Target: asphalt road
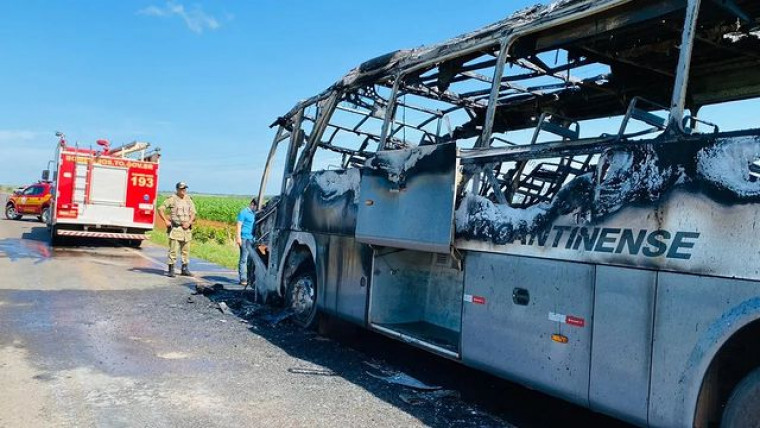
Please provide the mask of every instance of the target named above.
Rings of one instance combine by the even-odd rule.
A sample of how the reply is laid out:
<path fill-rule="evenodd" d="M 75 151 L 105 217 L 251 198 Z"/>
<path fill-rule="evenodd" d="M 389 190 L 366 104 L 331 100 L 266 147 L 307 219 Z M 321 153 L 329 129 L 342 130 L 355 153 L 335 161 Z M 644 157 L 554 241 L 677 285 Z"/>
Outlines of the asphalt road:
<path fill-rule="evenodd" d="M 369 332 L 340 329 L 331 339 L 298 329 L 285 321 L 274 326 L 268 317 L 278 310 L 250 305 L 231 280 L 235 274 L 199 260 L 192 263 L 198 279 L 163 277 L 163 249 L 149 246 L 139 250 L 84 241 L 75 246 L 50 249 L 45 226 L 31 219 L 18 221 L 0 219 L 0 427 L 107 426 L 289 426 L 479 426 L 624 426 L 610 419 Z M 403 372 L 428 383 L 456 392 L 453 397 L 431 397 L 371 376 L 390 372 Z M 197 281 L 225 284 L 227 290 L 208 297 L 191 295 Z M 223 315 L 213 301 L 226 300 L 238 315 Z M 238 312 L 246 307 L 253 308 L 253 315 Z"/>

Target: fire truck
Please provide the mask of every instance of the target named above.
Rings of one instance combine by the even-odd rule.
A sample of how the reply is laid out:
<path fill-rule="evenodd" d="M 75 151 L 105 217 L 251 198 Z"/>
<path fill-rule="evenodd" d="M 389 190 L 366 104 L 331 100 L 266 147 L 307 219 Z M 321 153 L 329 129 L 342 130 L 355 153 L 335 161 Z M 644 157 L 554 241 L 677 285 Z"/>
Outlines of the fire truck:
<path fill-rule="evenodd" d="M 81 147 L 77 144 L 69 145 L 64 134 L 59 132 L 55 134 L 59 139 L 53 161 L 54 169 L 43 171 L 43 179 L 53 176 L 53 195 L 48 223 L 52 245 L 60 244 L 63 240 L 77 237 L 88 238 L 118 239 L 130 246 L 139 247 L 146 237 L 145 232 L 152 230 L 155 216 L 155 203 L 157 192 L 160 148 L 149 150 L 150 143 L 136 141 L 112 149 L 108 140 L 97 140 L 98 149 Z"/>

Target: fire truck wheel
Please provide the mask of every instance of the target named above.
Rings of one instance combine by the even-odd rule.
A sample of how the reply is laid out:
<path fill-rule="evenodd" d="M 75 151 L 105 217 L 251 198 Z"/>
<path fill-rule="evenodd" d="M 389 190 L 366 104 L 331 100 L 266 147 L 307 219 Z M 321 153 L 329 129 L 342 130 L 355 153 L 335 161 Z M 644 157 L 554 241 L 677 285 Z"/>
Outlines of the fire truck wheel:
<path fill-rule="evenodd" d="M 13 220 L 17 220 L 21 219 L 22 215 L 19 215 L 16 211 L 16 207 L 12 204 L 8 204 L 7 206 L 6 204 L 5 215 L 7 219 L 9 219 Z"/>
<path fill-rule="evenodd" d="M 758 422 L 760 419 L 760 368 L 756 368 L 745 377 L 734 389 L 725 407 L 721 422 L 721 427 L 741 428 L 748 427 L 758 427 Z"/>
<path fill-rule="evenodd" d="M 43 209 L 41 214 L 38 218 L 42 223 L 48 224 L 50 219 L 50 211 L 49 207 L 47 207 Z"/>
<path fill-rule="evenodd" d="M 127 240 L 126 243 L 127 246 L 133 248 L 137 248 L 141 247 L 143 240 L 138 239 L 134 239 L 132 240 Z"/>
<path fill-rule="evenodd" d="M 317 311 L 316 297 L 317 289 L 316 275 L 313 269 L 308 268 L 292 276 L 289 282 L 286 291 L 286 307 L 294 311 L 293 320 L 296 324 L 303 328 L 310 329 L 316 327 Z"/>

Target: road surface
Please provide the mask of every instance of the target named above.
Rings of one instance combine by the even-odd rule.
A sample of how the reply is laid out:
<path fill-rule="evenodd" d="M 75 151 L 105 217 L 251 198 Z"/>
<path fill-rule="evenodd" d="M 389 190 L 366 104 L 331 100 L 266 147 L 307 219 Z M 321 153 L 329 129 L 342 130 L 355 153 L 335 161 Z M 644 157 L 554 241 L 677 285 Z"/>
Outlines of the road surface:
<path fill-rule="evenodd" d="M 80 246 L 50 249 L 45 226 L 31 219 L 16 221 L 0 219 L 0 427 L 139 426 L 271 426 L 275 427 L 394 426 L 509 426 L 586 425 L 623 426 L 618 422 L 368 332 L 357 332 L 330 339 L 297 329 L 286 322 L 276 325 L 256 319 L 246 322 L 238 316 L 222 314 L 211 299 L 191 295 L 197 280 L 164 277 L 163 249 L 149 245 L 140 250 L 85 242 Z M 371 376 L 386 371 L 401 371 L 423 381 L 455 391 L 455 397 L 431 398 Z M 240 291 L 232 282 L 235 274 L 211 264 L 194 261 L 191 266 L 200 281 L 225 284 L 232 296 Z"/>

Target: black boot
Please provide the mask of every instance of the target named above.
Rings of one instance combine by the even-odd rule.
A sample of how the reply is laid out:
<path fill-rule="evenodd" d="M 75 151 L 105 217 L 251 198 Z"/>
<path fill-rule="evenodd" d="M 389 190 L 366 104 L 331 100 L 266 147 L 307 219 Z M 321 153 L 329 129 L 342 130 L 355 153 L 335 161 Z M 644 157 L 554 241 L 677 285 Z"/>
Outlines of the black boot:
<path fill-rule="evenodd" d="M 192 274 L 189 270 L 187 265 L 183 264 L 181 270 L 181 275 L 184 276 L 192 276 Z"/>
<path fill-rule="evenodd" d="M 173 264 L 169 264 L 168 267 L 168 277 L 175 277 L 174 269 L 174 265 Z"/>

